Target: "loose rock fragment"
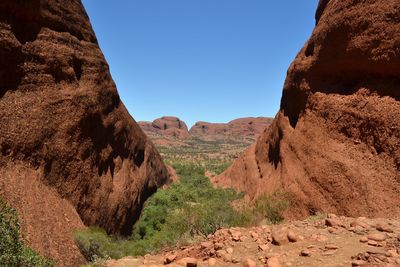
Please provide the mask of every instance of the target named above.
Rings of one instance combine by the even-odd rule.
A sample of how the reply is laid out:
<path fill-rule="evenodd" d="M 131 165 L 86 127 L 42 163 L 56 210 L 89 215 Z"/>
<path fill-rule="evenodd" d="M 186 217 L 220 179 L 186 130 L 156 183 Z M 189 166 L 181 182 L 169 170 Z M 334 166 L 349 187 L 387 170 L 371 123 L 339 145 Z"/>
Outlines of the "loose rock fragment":
<path fill-rule="evenodd" d="M 328 244 L 324 246 L 326 247 L 325 248 L 329 250 L 337 250 L 339 247 L 333 244 Z"/>
<path fill-rule="evenodd" d="M 274 245 L 281 246 L 289 243 L 289 241 L 287 237 L 287 233 L 283 230 L 276 230 L 272 232 L 272 242 Z"/>
<path fill-rule="evenodd" d="M 164 264 L 169 264 L 176 260 L 177 256 L 177 254 L 176 253 L 172 253 L 172 254 L 167 255 L 165 259 L 164 260 Z"/>
<path fill-rule="evenodd" d="M 233 250 L 234 252 L 233 248 L 230 247 L 226 249 L 226 252 L 229 254 L 233 254 Z"/>
<path fill-rule="evenodd" d="M 208 265 L 211 266 L 215 266 L 217 262 L 218 261 L 214 258 L 210 258 L 208 261 Z"/>
<path fill-rule="evenodd" d="M 326 226 L 331 227 L 336 227 L 341 225 L 340 221 L 338 219 L 334 218 L 327 218 L 325 221 Z"/>
<path fill-rule="evenodd" d="M 223 249 L 223 244 L 218 242 L 214 244 L 214 249 L 217 251 Z"/>
<path fill-rule="evenodd" d="M 264 245 L 260 245 L 258 246 L 259 250 L 264 251 L 268 251 L 269 250 L 269 246 L 265 244 Z"/>
<path fill-rule="evenodd" d="M 352 262 L 352 266 L 365 266 L 369 263 L 363 260 L 355 260 L 353 261 Z"/>
<path fill-rule="evenodd" d="M 321 253 L 322 256 L 331 256 L 335 254 L 337 252 L 335 250 L 332 250 L 328 251 Z"/>
<path fill-rule="evenodd" d="M 385 241 L 387 237 L 386 236 L 385 234 L 381 233 L 371 233 L 373 234 L 369 234 L 368 237 L 369 240 L 377 241 L 378 242 Z"/>
<path fill-rule="evenodd" d="M 213 247 L 213 246 L 212 242 L 202 242 L 201 244 L 201 248 L 204 249 L 208 249 Z"/>
<path fill-rule="evenodd" d="M 272 257 L 268 259 L 267 262 L 267 267 L 281 267 L 280 261 L 279 261 L 278 257 Z"/>
<path fill-rule="evenodd" d="M 195 258 L 187 257 L 182 259 L 176 262 L 179 264 L 187 267 L 197 267 L 197 263 L 198 264 L 196 259 Z"/>
<path fill-rule="evenodd" d="M 351 222 L 350 226 L 352 227 L 356 227 L 358 226 L 363 228 L 367 228 L 369 227 L 368 224 L 359 220 L 357 220 L 352 222 Z"/>
<path fill-rule="evenodd" d="M 236 257 L 232 257 L 232 258 L 231 262 L 235 264 L 240 263 L 240 260 Z"/>
<path fill-rule="evenodd" d="M 254 232 L 250 232 L 250 236 L 255 239 L 258 239 L 259 237 L 259 235 L 258 234 Z"/>
<path fill-rule="evenodd" d="M 311 252 L 308 250 L 302 250 L 300 254 L 301 256 L 306 257 L 310 257 L 311 256 Z"/>
<path fill-rule="evenodd" d="M 293 242 L 297 242 L 299 241 L 299 237 L 294 231 L 290 230 L 291 231 L 288 231 L 287 237 L 289 241 L 295 243 Z"/>
<path fill-rule="evenodd" d="M 243 263 L 243 267 L 255 267 L 257 266 L 255 261 L 254 261 L 251 259 L 246 259 Z"/>
<path fill-rule="evenodd" d="M 390 233 L 393 233 L 393 230 L 388 224 L 384 223 L 379 223 L 375 225 L 375 227 L 378 231 Z"/>

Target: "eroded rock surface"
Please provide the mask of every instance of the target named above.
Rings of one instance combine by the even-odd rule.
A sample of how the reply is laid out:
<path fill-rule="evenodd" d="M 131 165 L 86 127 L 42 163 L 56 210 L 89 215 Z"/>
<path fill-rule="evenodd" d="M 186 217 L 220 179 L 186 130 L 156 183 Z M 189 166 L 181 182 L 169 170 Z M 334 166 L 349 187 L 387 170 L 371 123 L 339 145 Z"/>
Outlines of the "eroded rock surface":
<path fill-rule="evenodd" d="M 84 261 L 74 243 L 72 231 L 85 225 L 99 225 L 111 233 L 128 235 L 132 225 L 138 217 L 143 203 L 153 192 L 167 181 L 167 170 L 155 148 L 129 114 L 120 99 L 107 64 L 99 47 L 88 17 L 80 0 L 63 1 L 59 0 L 33 0 L 27 1 L 1 0 L 0 8 L 0 196 L 18 210 L 29 244 L 43 254 L 53 258 L 65 265 L 76 266 Z"/>
<path fill-rule="evenodd" d="M 332 1 L 321 0 L 317 12 L 317 24 L 312 35 L 289 68 L 288 75 L 284 86 L 280 109 L 271 127 L 265 131 L 254 145 L 224 173 L 214 180 L 217 185 L 234 188 L 240 191 L 245 191 L 251 198 L 278 190 L 283 190 L 291 193 L 294 199 L 292 208 L 287 212 L 286 217 L 301 217 L 319 210 L 354 216 L 392 217 L 400 215 L 400 130 L 400 2 L 396 0 L 380 1 L 358 1 L 354 0 Z"/>

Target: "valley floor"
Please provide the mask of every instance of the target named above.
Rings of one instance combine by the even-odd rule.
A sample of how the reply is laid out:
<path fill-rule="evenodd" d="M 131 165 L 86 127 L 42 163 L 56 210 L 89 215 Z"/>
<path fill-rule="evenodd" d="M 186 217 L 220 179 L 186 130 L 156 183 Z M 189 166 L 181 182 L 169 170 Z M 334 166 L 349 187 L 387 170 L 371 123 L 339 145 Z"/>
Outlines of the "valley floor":
<path fill-rule="evenodd" d="M 320 216 L 312 217 L 303 221 L 288 222 L 278 225 L 266 225 L 250 228 L 238 228 L 222 229 L 211 235 L 199 243 L 154 255 L 148 255 L 136 258 L 130 257 L 107 262 L 106 267 L 146 267 L 169 266 L 173 267 L 184 266 L 243 266 L 247 267 L 264 266 L 272 267 L 285 266 L 374 266 L 400 266 L 400 220 L 357 218 L 340 217 L 328 214 L 327 218 Z"/>

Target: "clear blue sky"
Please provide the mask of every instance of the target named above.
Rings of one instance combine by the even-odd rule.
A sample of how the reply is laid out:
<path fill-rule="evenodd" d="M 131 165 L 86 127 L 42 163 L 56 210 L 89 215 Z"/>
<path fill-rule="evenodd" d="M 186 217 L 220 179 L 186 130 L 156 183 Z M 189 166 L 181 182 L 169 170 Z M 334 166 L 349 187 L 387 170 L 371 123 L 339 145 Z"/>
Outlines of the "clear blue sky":
<path fill-rule="evenodd" d="M 152 120 L 164 115 L 178 116 L 190 125 L 197 121 L 226 122 L 234 118 L 252 116 L 274 116 L 278 110 L 284 81 L 287 69 L 297 53 L 309 37 L 315 24 L 314 16 L 318 0 L 154 0 L 83 0 L 84 4 L 89 15 L 101 47 L 110 66 L 111 72 L 121 97 L 129 111 L 136 120 Z"/>

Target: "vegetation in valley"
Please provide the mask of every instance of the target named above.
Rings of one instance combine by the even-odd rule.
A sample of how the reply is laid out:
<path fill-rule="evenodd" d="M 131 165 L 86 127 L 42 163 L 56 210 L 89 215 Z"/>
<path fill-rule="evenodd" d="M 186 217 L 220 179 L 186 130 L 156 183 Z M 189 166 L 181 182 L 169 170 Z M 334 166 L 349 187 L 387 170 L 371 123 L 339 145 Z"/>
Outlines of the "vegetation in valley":
<path fill-rule="evenodd" d="M 21 233 L 20 224 L 16 210 L 10 207 L 0 199 L 0 266 L 13 266 L 32 267 L 53 266 L 54 262 L 49 259 L 42 257 L 36 252 L 27 246 L 25 245 L 25 241 Z"/>
<path fill-rule="evenodd" d="M 135 256 L 155 252 L 166 247 L 172 247 L 186 244 L 213 233 L 220 228 L 238 226 L 246 226 L 258 223 L 264 220 L 271 223 L 279 223 L 282 219 L 280 214 L 290 202 L 283 193 L 269 195 L 261 198 L 255 204 L 254 208 L 236 209 L 232 203 L 243 200 L 243 195 L 229 189 L 214 188 L 209 180 L 205 175 L 205 169 L 201 165 L 182 163 L 174 163 L 172 165 L 180 178 L 179 182 L 174 183 L 168 188 L 158 190 L 146 203 L 140 218 L 133 228 L 133 232 L 129 239 L 124 239 L 107 235 L 105 231 L 99 228 L 91 228 L 77 232 L 75 237 L 78 245 L 89 262 L 108 257 L 117 259 L 130 255 Z"/>
<path fill-rule="evenodd" d="M 172 146 L 156 145 L 165 162 L 170 165 L 176 162 L 201 165 L 209 175 L 215 176 L 221 173 L 242 153 L 244 149 L 250 145 L 250 142 L 227 140 L 216 140 L 210 141 L 193 138 Z"/>

